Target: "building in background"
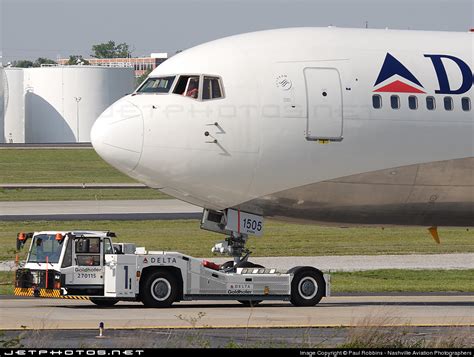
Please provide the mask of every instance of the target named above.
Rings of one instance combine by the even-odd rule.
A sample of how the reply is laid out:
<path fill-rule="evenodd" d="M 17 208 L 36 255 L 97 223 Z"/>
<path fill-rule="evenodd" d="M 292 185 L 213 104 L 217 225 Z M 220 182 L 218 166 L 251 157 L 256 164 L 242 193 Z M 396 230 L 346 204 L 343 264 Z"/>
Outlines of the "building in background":
<path fill-rule="evenodd" d="M 3 85 L 7 90 L 4 94 L 4 105 L 3 134 L 0 140 L 7 143 L 59 143 L 90 142 L 90 131 L 94 122 L 105 109 L 118 99 L 134 90 L 135 78 L 133 69 L 129 67 L 79 66 L 47 66 L 38 68 L 4 68 Z"/>
<path fill-rule="evenodd" d="M 89 58 L 85 59 L 91 65 L 97 66 L 116 67 L 129 67 L 134 69 L 135 77 L 139 77 L 148 71 L 152 71 L 154 69 L 160 64 L 164 62 L 168 57 L 168 53 L 153 53 L 148 57 L 141 57 L 119 58 Z M 66 65 L 70 59 L 58 59 L 57 62 L 60 65 Z"/>

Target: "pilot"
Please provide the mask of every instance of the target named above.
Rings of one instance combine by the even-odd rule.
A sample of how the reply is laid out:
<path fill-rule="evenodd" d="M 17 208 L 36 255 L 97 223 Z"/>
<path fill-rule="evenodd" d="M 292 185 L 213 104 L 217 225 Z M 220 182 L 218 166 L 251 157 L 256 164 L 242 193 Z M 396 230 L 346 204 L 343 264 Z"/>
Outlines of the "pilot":
<path fill-rule="evenodd" d="M 198 87 L 199 83 L 197 78 L 190 78 L 190 79 L 187 92 L 186 91 L 186 96 L 194 98 L 197 98 L 198 96 Z"/>

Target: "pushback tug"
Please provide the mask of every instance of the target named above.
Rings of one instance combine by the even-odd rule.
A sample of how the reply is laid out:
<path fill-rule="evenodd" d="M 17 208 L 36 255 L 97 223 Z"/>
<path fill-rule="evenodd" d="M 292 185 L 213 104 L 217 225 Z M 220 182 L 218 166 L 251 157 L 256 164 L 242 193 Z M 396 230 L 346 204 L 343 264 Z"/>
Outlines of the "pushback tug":
<path fill-rule="evenodd" d="M 226 240 L 215 245 L 214 252 L 232 255 L 235 259 L 220 265 L 176 252 L 150 251 L 130 243 L 113 243 L 114 233 L 109 231 L 47 231 L 17 234 L 17 247 L 19 251 L 30 238 L 31 242 L 26 262 L 16 271 L 15 294 L 26 296 L 86 299 L 100 306 L 111 306 L 120 301 L 140 301 L 147 307 L 170 307 L 174 302 L 193 300 L 236 300 L 247 306 L 255 305 L 264 300 L 289 300 L 294 306 L 313 306 L 330 293 L 329 277 L 314 267 L 302 266 L 285 271 L 263 267 L 248 261 L 249 251 L 244 246 L 248 233 L 257 235 L 261 232 L 263 222 L 260 217 L 236 211 L 214 212 L 204 210 L 201 228 L 230 235 Z M 242 220 L 240 227 L 236 219 Z"/>

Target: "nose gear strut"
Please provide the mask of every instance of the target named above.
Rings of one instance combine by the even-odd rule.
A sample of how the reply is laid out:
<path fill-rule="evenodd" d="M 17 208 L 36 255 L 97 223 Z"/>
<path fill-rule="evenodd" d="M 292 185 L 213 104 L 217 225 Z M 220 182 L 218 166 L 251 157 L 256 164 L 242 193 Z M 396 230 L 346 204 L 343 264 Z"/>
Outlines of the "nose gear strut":
<path fill-rule="evenodd" d="M 228 229 L 226 211 L 220 212 L 204 209 L 203 216 L 201 222 L 201 228 L 215 232 L 227 235 L 225 240 L 216 243 L 211 250 L 214 253 L 233 257 L 234 261 L 234 268 L 243 262 L 247 262 L 251 252 L 245 246 L 250 235 L 241 233 Z"/>

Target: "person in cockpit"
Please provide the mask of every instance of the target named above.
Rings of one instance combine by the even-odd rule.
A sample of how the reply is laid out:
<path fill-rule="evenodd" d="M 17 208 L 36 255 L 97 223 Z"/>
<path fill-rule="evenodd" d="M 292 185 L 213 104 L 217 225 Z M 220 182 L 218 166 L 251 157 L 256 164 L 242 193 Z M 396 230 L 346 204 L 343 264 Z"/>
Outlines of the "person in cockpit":
<path fill-rule="evenodd" d="M 197 78 L 190 78 L 188 83 L 188 87 L 185 95 L 189 97 L 196 98 L 198 97 L 198 93 L 199 79 Z"/>

